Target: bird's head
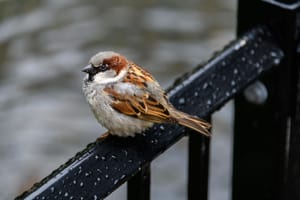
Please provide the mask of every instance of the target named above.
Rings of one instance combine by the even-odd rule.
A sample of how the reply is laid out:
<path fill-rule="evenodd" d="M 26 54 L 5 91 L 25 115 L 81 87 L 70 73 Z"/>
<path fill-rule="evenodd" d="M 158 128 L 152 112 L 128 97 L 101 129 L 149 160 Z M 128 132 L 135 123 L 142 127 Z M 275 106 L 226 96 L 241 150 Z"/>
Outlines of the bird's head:
<path fill-rule="evenodd" d="M 100 84 L 105 84 L 115 82 L 121 79 L 126 73 L 128 69 L 128 63 L 127 59 L 123 56 L 119 54 L 112 51 L 104 51 L 98 53 L 91 57 L 91 58 L 88 65 L 81 70 L 86 73 L 87 73 L 88 77 L 87 81 L 92 81 L 96 82 Z"/>

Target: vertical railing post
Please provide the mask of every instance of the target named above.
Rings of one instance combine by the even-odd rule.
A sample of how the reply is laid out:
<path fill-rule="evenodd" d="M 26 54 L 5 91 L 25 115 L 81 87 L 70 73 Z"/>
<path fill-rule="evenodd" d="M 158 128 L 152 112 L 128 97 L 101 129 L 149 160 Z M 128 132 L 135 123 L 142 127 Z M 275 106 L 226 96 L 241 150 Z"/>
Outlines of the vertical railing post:
<path fill-rule="evenodd" d="M 297 52 L 295 61 L 293 61 L 297 69 L 294 70 L 296 77 L 294 81 L 294 85 L 297 86 L 295 90 L 293 98 L 294 98 L 292 114 L 291 119 L 290 130 L 290 134 L 288 138 L 287 145 L 286 159 L 285 190 L 285 194 L 284 199 L 300 200 L 300 141 L 300 77 L 300 19 L 300 1 L 298 0 L 298 10 L 296 16 L 296 23 L 297 28 L 296 33 L 298 33 L 294 35 L 295 39 Z M 290 53 L 292 54 L 295 52 L 291 51 Z"/>
<path fill-rule="evenodd" d="M 209 148 L 210 142 L 209 138 L 193 132 L 189 135 L 188 152 L 188 200 L 206 200 L 208 196 L 208 175 L 209 155 Z"/>
<path fill-rule="evenodd" d="M 286 175 L 285 182 L 286 182 L 285 189 L 285 199 L 287 199 L 300 200 L 300 144 L 300 82 L 298 78 L 297 83 L 296 101 L 296 107 L 294 111 L 293 116 L 291 117 L 290 134 L 288 138 L 287 144 L 286 161 L 286 172 L 285 177 Z M 300 51 L 298 51 L 297 62 L 297 66 L 300 66 Z M 298 77 L 300 77 L 299 71 L 298 73 Z"/>
<path fill-rule="evenodd" d="M 127 186 L 127 199 L 130 200 L 150 200 L 150 183 L 151 177 L 150 168 L 150 164 L 141 169 L 137 174 L 128 181 Z"/>
<path fill-rule="evenodd" d="M 299 117 L 299 104 L 297 107 L 297 87 L 299 70 L 297 64 L 297 54 L 296 50 L 298 42 L 297 27 L 297 9 L 299 9 L 299 1 L 284 1 L 289 3 L 283 3 L 273 0 L 239 0 L 238 13 L 238 36 L 255 25 L 262 24 L 267 25 L 270 29 L 284 52 L 285 56 L 280 65 L 271 72 L 263 76 L 260 80 L 269 95 L 265 102 L 254 102 L 249 100 L 242 94 L 238 95 L 235 101 L 235 118 L 233 180 L 233 200 L 252 200 L 269 199 L 271 200 L 300 199 L 299 191 L 300 175 L 300 138 L 299 133 L 299 118 L 294 118 L 297 110 Z M 252 95 L 259 95 L 261 88 L 256 88 Z"/>

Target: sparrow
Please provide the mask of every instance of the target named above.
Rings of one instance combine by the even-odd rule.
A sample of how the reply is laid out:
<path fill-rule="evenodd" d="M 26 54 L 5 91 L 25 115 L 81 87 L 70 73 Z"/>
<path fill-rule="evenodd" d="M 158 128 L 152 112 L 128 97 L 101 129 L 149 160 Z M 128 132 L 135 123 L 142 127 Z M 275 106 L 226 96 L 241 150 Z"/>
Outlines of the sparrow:
<path fill-rule="evenodd" d="M 150 73 L 141 67 L 129 60 L 123 55 L 110 51 L 102 51 L 91 57 L 87 66 L 81 70 L 87 74 L 84 79 L 82 89 L 87 101 L 90 106 L 92 111 L 99 123 L 109 130 L 105 135 L 115 135 L 122 137 L 134 136 L 141 133 L 152 126 L 156 123 L 166 123 L 179 124 L 192 129 L 207 136 L 210 135 L 210 124 L 199 118 L 180 111 L 173 107 L 168 100 L 166 93 Z"/>

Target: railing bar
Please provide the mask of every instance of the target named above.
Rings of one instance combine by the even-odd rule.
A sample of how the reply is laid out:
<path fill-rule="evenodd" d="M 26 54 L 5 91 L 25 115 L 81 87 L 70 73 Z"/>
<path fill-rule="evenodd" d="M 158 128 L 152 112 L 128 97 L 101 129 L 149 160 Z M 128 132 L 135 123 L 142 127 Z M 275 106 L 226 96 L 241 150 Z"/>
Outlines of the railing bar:
<path fill-rule="evenodd" d="M 130 200 L 150 200 L 150 193 L 151 173 L 150 165 L 147 165 L 147 166 L 143 168 L 133 177 L 127 182 L 127 199 Z"/>
<path fill-rule="evenodd" d="M 210 142 L 209 138 L 203 136 L 193 132 L 189 135 L 188 156 L 189 160 L 188 161 L 188 200 L 207 200 L 208 196 L 208 182 L 209 150 Z"/>

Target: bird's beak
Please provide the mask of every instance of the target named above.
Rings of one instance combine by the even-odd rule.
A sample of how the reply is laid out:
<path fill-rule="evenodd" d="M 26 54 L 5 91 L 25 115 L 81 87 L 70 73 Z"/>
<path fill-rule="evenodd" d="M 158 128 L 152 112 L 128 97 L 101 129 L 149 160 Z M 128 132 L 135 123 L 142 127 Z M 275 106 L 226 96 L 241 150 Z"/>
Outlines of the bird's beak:
<path fill-rule="evenodd" d="M 95 70 L 90 63 L 89 65 L 85 66 L 81 71 L 89 74 L 93 74 Z"/>

